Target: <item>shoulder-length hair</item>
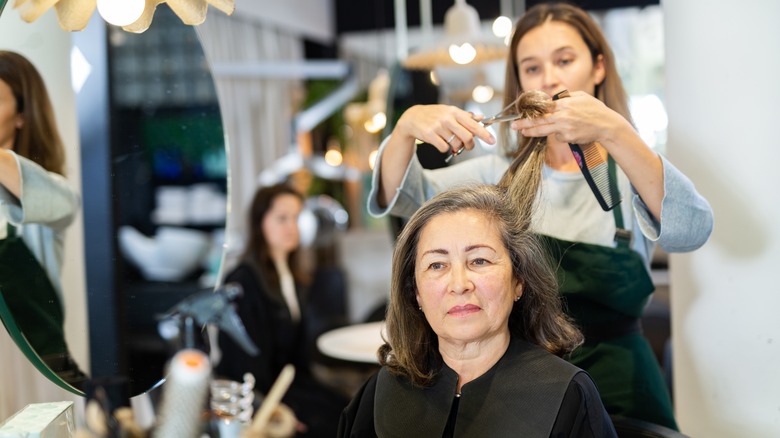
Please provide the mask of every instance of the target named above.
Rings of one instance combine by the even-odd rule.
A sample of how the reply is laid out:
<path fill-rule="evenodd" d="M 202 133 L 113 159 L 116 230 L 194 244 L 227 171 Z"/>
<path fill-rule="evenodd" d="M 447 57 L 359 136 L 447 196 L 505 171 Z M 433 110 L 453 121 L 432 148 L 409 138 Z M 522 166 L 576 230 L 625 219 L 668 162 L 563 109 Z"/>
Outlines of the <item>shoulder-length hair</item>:
<path fill-rule="evenodd" d="M 20 54 L 9 51 L 0 51 L 0 79 L 9 86 L 16 100 L 16 108 L 23 120 L 23 125 L 17 132 L 13 148 L 14 152 L 35 162 L 48 171 L 64 175 L 65 152 L 61 138 L 57 128 L 52 105 L 43 80 L 39 73 L 32 63 Z"/>
<path fill-rule="evenodd" d="M 513 305 L 508 321 L 511 335 L 540 346 L 554 354 L 561 356 L 566 355 L 582 343 L 583 336 L 563 312 L 553 266 L 537 235 L 530 230 L 530 213 L 521 210 L 513 203 L 509 202 L 505 190 L 488 184 L 451 190 L 439 194 L 426 203 L 412 216 L 400 235 L 393 253 L 390 300 L 386 317 L 386 341 L 378 353 L 380 364 L 386 366 L 391 373 L 405 377 L 416 385 L 427 386 L 431 384 L 441 364 L 442 359 L 438 349 L 438 339 L 416 301 L 417 289 L 415 275 L 417 248 L 422 231 L 431 220 L 441 214 L 468 210 L 484 215 L 492 222 L 510 256 L 514 276 L 523 286 L 522 298 Z"/>
<path fill-rule="evenodd" d="M 528 32 L 548 21 L 554 21 L 567 24 L 577 31 L 588 48 L 594 65 L 601 55 L 605 69 L 605 79 L 595 87 L 595 97 L 604 102 L 606 106 L 620 114 L 632 123 L 628 102 L 628 98 L 617 70 L 614 55 L 600 27 L 587 12 L 576 6 L 561 2 L 541 3 L 529 8 L 523 16 L 519 18 L 516 24 L 509 48 L 506 66 L 504 94 L 504 106 L 509 105 L 521 93 L 525 91 L 519 81 L 517 50 L 520 41 Z M 527 145 L 530 139 L 525 138 L 518 132 L 516 137 L 519 147 L 516 151 L 510 146 L 506 151 L 509 156 L 519 154 Z M 504 124 L 500 131 L 506 145 L 510 144 L 511 133 L 508 124 Z"/>
<path fill-rule="evenodd" d="M 303 203 L 304 199 L 302 195 L 290 186 L 283 184 L 279 184 L 271 186 L 263 187 L 256 191 L 248 213 L 248 237 L 242 258 L 244 262 L 256 268 L 274 296 L 281 297 L 281 289 L 279 276 L 271 256 L 269 245 L 263 230 L 263 221 L 272 207 L 275 200 L 282 195 L 291 195 L 297 198 Z M 297 284 L 306 283 L 308 279 L 301 265 L 299 254 L 301 250 L 297 249 L 288 256 L 288 264 Z"/>

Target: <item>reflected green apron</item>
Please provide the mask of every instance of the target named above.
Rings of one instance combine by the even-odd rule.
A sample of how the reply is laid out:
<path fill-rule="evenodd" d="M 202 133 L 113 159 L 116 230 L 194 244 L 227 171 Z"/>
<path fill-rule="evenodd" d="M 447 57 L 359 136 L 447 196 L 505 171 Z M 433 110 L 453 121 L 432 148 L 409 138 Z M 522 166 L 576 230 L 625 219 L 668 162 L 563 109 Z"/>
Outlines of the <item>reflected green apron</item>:
<path fill-rule="evenodd" d="M 46 272 L 11 224 L 9 222 L 7 238 L 0 240 L 0 292 L 18 327 L 35 351 L 48 366 L 64 379 L 75 386 L 84 381 L 86 377 L 72 360 L 69 354 L 64 335 L 64 314 L 60 300 Z"/>
<path fill-rule="evenodd" d="M 609 414 L 638 419 L 677 429 L 670 397 L 658 363 L 648 342 L 641 332 L 639 320 L 654 288 L 652 281 L 639 254 L 629 248 L 630 234 L 624 229 L 621 209 L 619 204 L 613 211 L 617 231 L 615 248 L 583 243 L 566 241 L 546 236 L 541 236 L 558 266 L 557 273 L 560 291 L 567 313 L 573 317 L 585 335 L 585 344 L 573 352 L 570 361 L 588 372 L 595 382 Z M 609 157 L 611 182 L 615 181 L 614 161 Z"/>

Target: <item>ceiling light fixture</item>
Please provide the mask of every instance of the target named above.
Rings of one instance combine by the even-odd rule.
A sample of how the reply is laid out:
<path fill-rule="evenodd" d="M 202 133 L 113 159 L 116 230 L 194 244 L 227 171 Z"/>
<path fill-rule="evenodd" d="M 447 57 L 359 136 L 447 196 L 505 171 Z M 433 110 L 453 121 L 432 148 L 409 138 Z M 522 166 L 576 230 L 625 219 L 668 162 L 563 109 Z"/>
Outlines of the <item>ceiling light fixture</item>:
<path fill-rule="evenodd" d="M 455 0 L 455 4 L 446 11 L 444 19 L 444 37 L 438 41 L 422 47 L 401 61 L 402 65 L 406 68 L 411 69 L 431 70 L 437 67 L 446 67 L 478 64 L 506 58 L 507 47 L 502 40 L 491 35 L 486 35 L 481 32 L 481 26 L 478 12 L 464 0 Z"/>
<path fill-rule="evenodd" d="M 199 25 L 205 21 L 207 10 L 209 5 L 213 6 L 228 15 L 232 14 L 235 8 L 233 0 L 15 0 L 14 7 L 25 22 L 33 22 L 54 5 L 61 28 L 67 31 L 79 31 L 85 28 L 97 6 L 100 15 L 108 22 L 116 25 L 129 32 L 140 33 L 146 30 L 151 24 L 156 7 L 162 3 L 167 3 L 173 12 L 187 25 Z"/>

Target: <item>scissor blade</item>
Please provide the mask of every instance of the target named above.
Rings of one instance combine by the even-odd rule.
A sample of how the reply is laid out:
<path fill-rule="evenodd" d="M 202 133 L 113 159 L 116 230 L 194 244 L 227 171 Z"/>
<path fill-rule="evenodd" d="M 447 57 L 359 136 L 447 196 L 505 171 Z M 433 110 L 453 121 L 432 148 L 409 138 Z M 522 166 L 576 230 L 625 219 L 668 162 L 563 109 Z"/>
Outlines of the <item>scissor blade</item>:
<path fill-rule="evenodd" d="M 492 117 L 481 122 L 483 126 L 487 126 L 492 124 L 513 121 L 522 118 L 522 116 L 518 114 L 510 114 L 501 116 Z"/>

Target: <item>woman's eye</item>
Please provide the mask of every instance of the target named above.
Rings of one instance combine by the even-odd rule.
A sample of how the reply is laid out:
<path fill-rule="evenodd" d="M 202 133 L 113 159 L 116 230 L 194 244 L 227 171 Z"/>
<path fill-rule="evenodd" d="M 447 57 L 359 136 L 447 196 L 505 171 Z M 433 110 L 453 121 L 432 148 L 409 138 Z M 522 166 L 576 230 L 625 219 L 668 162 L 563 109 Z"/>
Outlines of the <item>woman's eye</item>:
<path fill-rule="evenodd" d="M 526 74 L 531 75 L 537 73 L 539 70 L 540 69 L 536 66 L 528 66 L 530 67 L 526 67 L 524 70 Z"/>
<path fill-rule="evenodd" d="M 571 64 L 573 61 L 573 59 L 569 58 L 565 58 L 558 61 L 559 65 L 564 66 Z"/>
<path fill-rule="evenodd" d="M 489 261 L 483 258 L 478 258 L 474 260 L 473 259 L 472 264 L 479 266 L 483 266 L 489 264 Z"/>
<path fill-rule="evenodd" d="M 443 269 L 444 265 L 443 263 L 438 262 L 434 262 L 429 265 L 429 269 L 434 270 L 438 270 Z"/>

